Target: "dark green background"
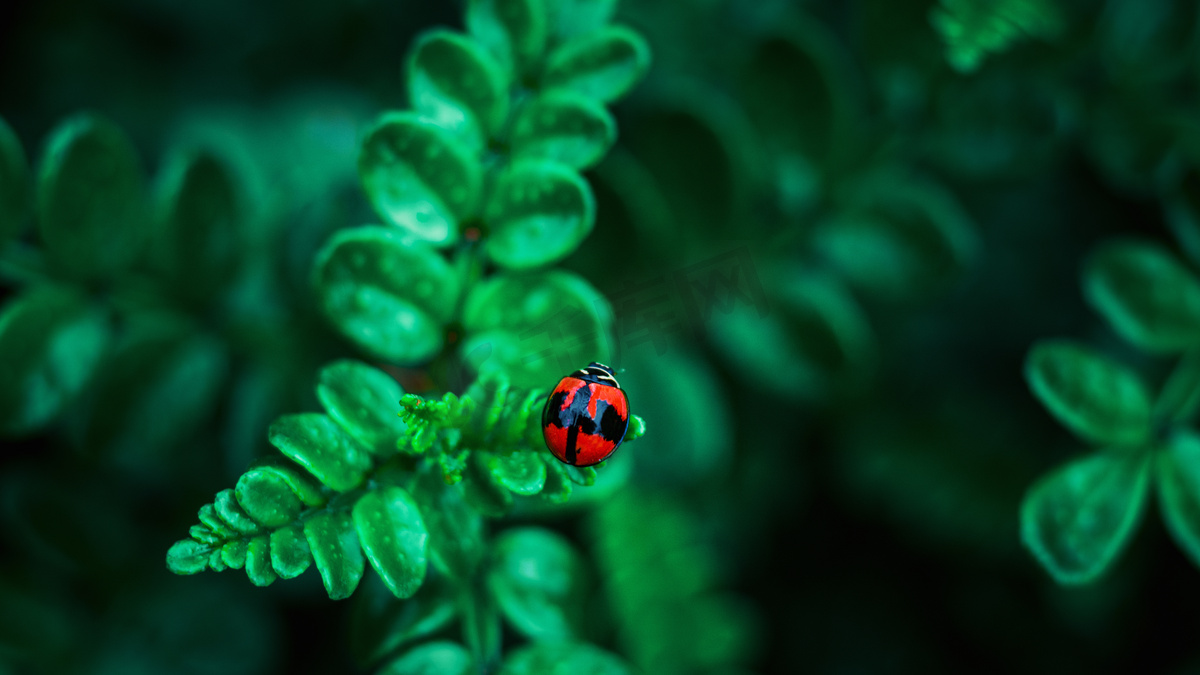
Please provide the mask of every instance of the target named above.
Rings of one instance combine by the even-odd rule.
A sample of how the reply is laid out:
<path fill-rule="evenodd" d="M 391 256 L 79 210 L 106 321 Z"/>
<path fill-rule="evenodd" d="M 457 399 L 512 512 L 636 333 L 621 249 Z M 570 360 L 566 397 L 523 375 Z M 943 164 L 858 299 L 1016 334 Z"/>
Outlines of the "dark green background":
<path fill-rule="evenodd" d="M 1193 166 L 1199 55 L 1195 6 L 1162 0 L 1058 3 L 1066 27 L 1053 40 L 1021 40 L 968 74 L 951 69 L 929 17 L 935 3 L 901 0 L 817 1 L 627 0 L 617 18 L 644 33 L 657 57 L 647 80 L 615 109 L 621 137 L 608 161 L 589 173 L 599 204 L 596 231 L 567 264 L 606 294 L 745 245 L 770 296 L 780 289 L 774 270 L 834 269 L 813 240 L 814 227 L 855 207 L 836 187 L 882 165 L 942 187 L 969 215 L 978 250 L 956 269 L 913 268 L 907 276 L 922 282 L 898 297 L 854 291 L 876 339 L 874 367 L 830 368 L 829 386 L 807 394 L 751 371 L 743 358 L 760 348 L 751 340 L 733 350 L 716 344 L 709 324 L 696 325 L 661 355 L 648 344 L 622 354 L 633 408 L 647 418 L 650 434 L 625 451 L 638 454 L 630 489 L 683 506 L 718 572 L 712 588 L 748 598 L 754 610 L 738 629 L 756 637 L 743 653 L 747 673 L 1190 672 L 1200 668 L 1200 575 L 1166 536 L 1153 507 L 1126 555 L 1105 578 L 1086 588 L 1058 588 L 1019 544 L 1017 516 L 1021 494 L 1039 474 L 1086 449 L 1039 407 L 1020 376 L 1024 355 L 1034 340 L 1058 335 L 1085 340 L 1157 375 L 1165 366 L 1121 343 L 1082 302 L 1079 265 L 1093 244 L 1115 235 L 1138 234 L 1173 245 L 1159 199 Z M 164 550 L 187 531 L 196 507 L 235 479 L 251 456 L 265 450 L 265 417 L 312 407 L 310 384 L 320 362 L 354 353 L 307 310 L 306 264 L 329 231 L 374 220 L 353 176 L 356 137 L 378 111 L 405 106 L 401 60 L 414 35 L 431 25 L 461 26 L 459 2 L 176 2 L 156 0 L 43 1 L 0 6 L 0 109 L 33 159 L 56 122 L 82 108 L 102 113 L 129 133 L 151 173 L 187 125 L 239 126 L 245 149 L 291 192 L 277 216 L 281 234 L 256 255 L 277 260 L 288 319 L 264 341 L 287 340 L 285 355 L 257 366 L 283 374 L 261 410 L 248 414 L 232 383 L 196 435 L 154 464 L 97 454 L 79 439 L 71 410 L 50 432 L 4 442 L 0 460 L 0 646 L 31 645 L 49 673 L 65 662 L 75 672 L 216 672 L 228 661 L 235 672 L 350 672 L 347 604 L 327 601 L 313 573 L 263 591 L 236 574 L 174 577 L 161 564 Z M 670 214 L 659 221 L 632 213 L 620 157 L 630 156 L 649 172 Z M 788 186 L 787 158 L 810 153 L 827 188 L 797 207 Z M 825 364 L 812 331 L 793 325 L 782 358 Z M 595 559 L 595 524 L 578 513 L 552 522 Z M 673 390 L 696 378 L 712 378 L 720 395 L 710 400 Z M 815 39 L 802 48 L 780 36 L 795 26 Z M 805 58 L 828 59 L 824 76 L 805 68 Z M 603 645 L 622 653 L 621 642 L 602 626 Z M 239 356 L 233 372 L 254 371 L 254 358 Z M 649 620 L 626 631 L 671 631 Z M 687 442 L 727 433 L 727 445 Z M 770 319 L 788 322 L 777 303 Z"/>

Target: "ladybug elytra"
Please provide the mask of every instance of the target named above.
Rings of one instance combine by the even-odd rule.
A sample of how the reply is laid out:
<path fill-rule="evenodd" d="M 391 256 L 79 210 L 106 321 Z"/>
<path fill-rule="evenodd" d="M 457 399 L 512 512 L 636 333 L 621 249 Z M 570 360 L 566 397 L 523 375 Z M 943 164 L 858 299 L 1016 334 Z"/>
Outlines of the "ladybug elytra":
<path fill-rule="evenodd" d="M 586 367 L 563 377 L 548 397 L 542 416 L 542 428 L 547 447 L 556 458 L 565 463 L 580 467 L 592 466 L 608 458 L 622 442 L 627 432 L 629 420 L 629 407 L 626 395 L 616 380 L 612 369 L 594 361 Z"/>

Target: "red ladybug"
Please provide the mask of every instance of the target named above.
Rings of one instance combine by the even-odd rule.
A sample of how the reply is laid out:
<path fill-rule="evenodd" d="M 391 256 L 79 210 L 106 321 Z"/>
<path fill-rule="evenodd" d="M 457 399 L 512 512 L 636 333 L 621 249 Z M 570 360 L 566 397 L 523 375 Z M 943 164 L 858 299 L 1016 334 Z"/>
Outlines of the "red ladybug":
<path fill-rule="evenodd" d="M 579 467 L 592 466 L 608 458 L 622 442 L 628 429 L 629 409 L 627 397 L 616 380 L 612 369 L 602 364 L 594 362 L 561 379 L 548 398 L 542 414 L 542 424 L 545 441 L 552 454 L 562 462 Z"/>

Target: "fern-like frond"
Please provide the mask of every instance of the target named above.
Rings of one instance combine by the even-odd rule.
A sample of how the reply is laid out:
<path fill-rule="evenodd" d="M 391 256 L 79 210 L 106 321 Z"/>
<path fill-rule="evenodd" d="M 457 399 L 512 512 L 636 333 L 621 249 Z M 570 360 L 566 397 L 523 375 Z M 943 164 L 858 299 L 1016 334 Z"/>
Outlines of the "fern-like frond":
<path fill-rule="evenodd" d="M 167 552 L 167 567 L 177 574 L 244 569 L 253 583 L 263 586 L 299 575 L 315 564 L 331 599 L 348 598 L 360 581 L 368 561 L 396 597 L 409 598 L 422 585 L 429 559 L 446 574 L 463 577 L 478 563 L 479 515 L 501 516 L 513 505 L 514 495 L 541 495 L 558 504 L 569 498 L 572 483 L 591 485 L 596 470 L 564 466 L 542 449 L 540 414 L 546 394 L 513 388 L 498 374 L 481 378 L 460 397 L 450 393 L 436 400 L 406 394 L 390 376 L 361 362 L 339 361 L 322 369 L 316 390 L 326 412 L 283 415 L 272 424 L 267 438 L 283 454 L 262 459 L 240 477 L 235 488 L 221 491 L 198 511 L 199 523 Z M 633 418 L 627 441 L 643 434 L 644 421 Z"/>

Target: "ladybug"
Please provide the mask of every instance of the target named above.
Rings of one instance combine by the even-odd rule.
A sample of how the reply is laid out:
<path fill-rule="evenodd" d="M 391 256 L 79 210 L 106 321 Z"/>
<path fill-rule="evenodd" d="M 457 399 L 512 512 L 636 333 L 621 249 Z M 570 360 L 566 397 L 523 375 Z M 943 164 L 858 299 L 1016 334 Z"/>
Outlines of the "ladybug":
<path fill-rule="evenodd" d="M 585 368 L 575 371 L 561 379 L 548 398 L 542 414 L 543 435 L 547 446 L 555 457 L 566 464 L 581 467 L 592 466 L 608 458 L 622 442 L 627 432 L 629 420 L 629 407 L 626 395 L 618 383 L 611 368 L 593 361 Z"/>

